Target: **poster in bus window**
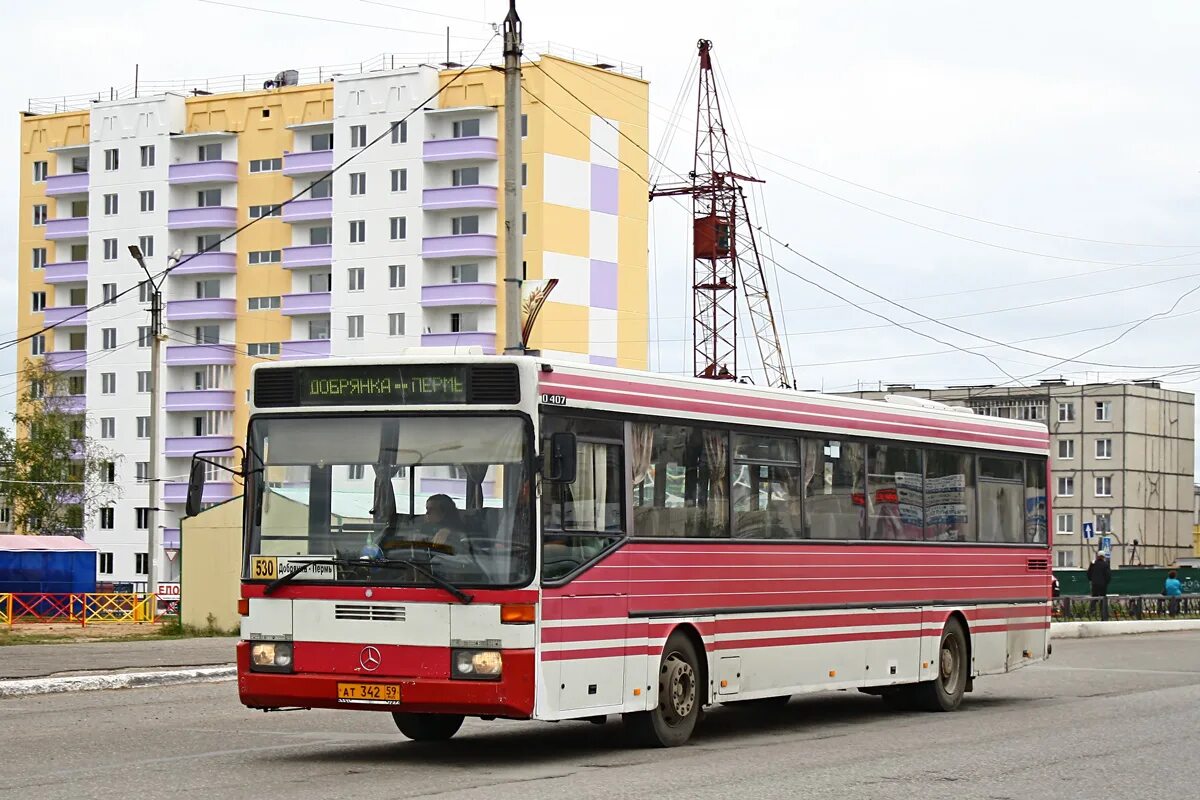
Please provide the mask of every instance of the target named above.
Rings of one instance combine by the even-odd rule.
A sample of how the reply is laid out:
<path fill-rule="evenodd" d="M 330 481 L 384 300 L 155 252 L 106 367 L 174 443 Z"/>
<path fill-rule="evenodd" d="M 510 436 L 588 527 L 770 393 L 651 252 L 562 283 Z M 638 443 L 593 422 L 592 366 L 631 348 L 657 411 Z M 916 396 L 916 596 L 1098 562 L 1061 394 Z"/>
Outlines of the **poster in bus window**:
<path fill-rule="evenodd" d="M 1025 501 L 1025 541 L 1031 543 L 1047 543 L 1047 531 L 1046 496 L 1044 490 L 1037 488 L 1027 489 Z"/>
<path fill-rule="evenodd" d="M 924 518 L 923 498 L 924 488 L 924 478 L 920 473 L 898 472 L 895 475 L 898 510 L 902 528 L 902 539 L 919 539 L 923 538 Z"/>
<path fill-rule="evenodd" d="M 925 523 L 927 530 L 927 538 L 948 541 L 956 541 L 962 538 L 959 528 L 968 522 L 968 511 L 966 503 L 966 477 L 962 473 L 926 479 L 924 497 L 926 512 Z"/>

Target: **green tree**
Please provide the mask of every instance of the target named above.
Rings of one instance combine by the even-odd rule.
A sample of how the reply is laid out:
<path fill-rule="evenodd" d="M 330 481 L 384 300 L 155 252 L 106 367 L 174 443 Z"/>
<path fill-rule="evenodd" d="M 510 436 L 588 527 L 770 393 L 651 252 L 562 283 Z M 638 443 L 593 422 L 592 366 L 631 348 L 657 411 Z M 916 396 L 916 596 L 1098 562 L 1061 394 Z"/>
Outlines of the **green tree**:
<path fill-rule="evenodd" d="M 47 368 L 40 362 L 27 361 L 22 371 L 23 386 L 14 415 L 12 435 L 0 429 L 0 488 L 7 496 L 15 529 L 25 533 L 36 534 L 80 535 L 85 517 L 119 497 L 119 487 L 111 480 L 117 457 L 89 436 L 87 416 L 72 409 L 73 395 L 83 395 L 82 376 L 71 377 Z"/>

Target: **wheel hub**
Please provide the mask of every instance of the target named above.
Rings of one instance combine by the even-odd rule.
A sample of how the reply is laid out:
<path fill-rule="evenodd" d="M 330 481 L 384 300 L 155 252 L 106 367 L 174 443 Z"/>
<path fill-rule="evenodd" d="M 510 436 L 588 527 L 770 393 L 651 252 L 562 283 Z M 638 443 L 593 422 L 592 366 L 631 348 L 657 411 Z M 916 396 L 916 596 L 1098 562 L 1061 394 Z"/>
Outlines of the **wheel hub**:
<path fill-rule="evenodd" d="M 690 715 L 696 704 L 697 688 L 694 669 L 674 652 L 664 661 L 660 681 L 660 707 L 667 722 L 673 726 Z"/>

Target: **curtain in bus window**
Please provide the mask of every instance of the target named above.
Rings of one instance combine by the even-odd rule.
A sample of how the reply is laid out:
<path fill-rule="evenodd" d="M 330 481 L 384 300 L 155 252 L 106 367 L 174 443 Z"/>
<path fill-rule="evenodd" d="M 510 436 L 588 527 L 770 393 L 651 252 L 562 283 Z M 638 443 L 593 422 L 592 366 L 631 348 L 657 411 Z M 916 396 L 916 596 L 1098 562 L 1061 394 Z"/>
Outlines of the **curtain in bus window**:
<path fill-rule="evenodd" d="M 1044 544 L 1048 542 L 1048 530 L 1046 492 L 1046 459 L 1030 458 L 1025 460 L 1025 518 L 1024 539 L 1026 543 Z"/>
<path fill-rule="evenodd" d="M 924 484 L 924 536 L 926 540 L 961 542 L 976 541 L 974 456 L 951 451 L 928 449 L 924 452 L 926 456 L 926 478 Z"/>
<path fill-rule="evenodd" d="M 462 464 L 466 476 L 465 499 L 464 497 L 465 506 L 469 511 L 483 508 L 483 485 L 490 465 L 482 464 Z"/>
<path fill-rule="evenodd" d="M 634 485 L 635 533 L 640 536 L 677 537 L 720 537 L 728 535 L 728 469 L 726 433 L 685 426 L 654 425 L 650 463 L 643 478 Z M 714 464 L 711 457 L 721 457 L 720 461 Z"/>
<path fill-rule="evenodd" d="M 865 459 L 864 444 L 834 440 L 816 440 L 818 448 L 805 448 L 806 457 L 812 451 L 814 468 L 806 486 L 804 508 L 811 537 L 823 539 L 859 539 L 863 537 L 863 526 L 865 519 L 865 500 L 863 468 Z"/>
<path fill-rule="evenodd" d="M 867 538 L 890 540 L 919 540 L 923 538 L 924 521 L 923 496 L 923 461 L 921 449 L 895 444 L 871 444 L 868 449 L 867 489 L 866 496 L 867 518 Z"/>
<path fill-rule="evenodd" d="M 1020 543 L 1023 537 L 1025 496 L 1024 463 L 1022 459 L 1005 459 L 980 456 L 978 472 L 979 514 L 979 541 L 1002 543 Z"/>
<path fill-rule="evenodd" d="M 636 485 L 644 481 L 650 471 L 654 437 L 654 426 L 647 423 L 632 423 L 631 428 L 631 441 L 632 481 Z"/>

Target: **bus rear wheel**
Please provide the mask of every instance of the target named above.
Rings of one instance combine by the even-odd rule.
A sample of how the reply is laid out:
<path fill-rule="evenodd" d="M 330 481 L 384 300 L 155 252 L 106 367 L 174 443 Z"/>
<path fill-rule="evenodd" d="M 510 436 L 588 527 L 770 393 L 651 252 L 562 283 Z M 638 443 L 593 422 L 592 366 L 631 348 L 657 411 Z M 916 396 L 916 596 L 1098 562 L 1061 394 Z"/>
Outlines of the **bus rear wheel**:
<path fill-rule="evenodd" d="M 954 618 L 947 622 L 941 635 L 937 659 L 938 675 L 934 680 L 923 682 L 913 687 L 913 700 L 916 707 L 929 711 L 954 711 L 960 706 L 967 684 L 970 669 L 967 654 L 967 634 L 961 620 Z"/>
<path fill-rule="evenodd" d="M 623 719 L 630 742 L 636 745 L 651 747 L 672 747 L 682 745 L 690 738 L 699 716 L 703 698 L 698 656 L 690 639 L 682 633 L 674 633 L 668 639 L 664 648 L 658 673 L 658 705 L 654 710 L 625 714 Z"/>
<path fill-rule="evenodd" d="M 414 741 L 445 741 L 454 736 L 463 724 L 464 716 L 451 714 L 424 714 L 397 712 L 393 712 L 392 716 L 399 731 L 408 738 Z"/>

